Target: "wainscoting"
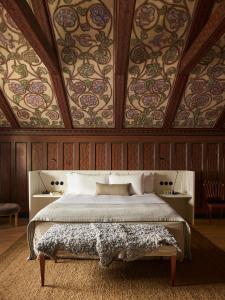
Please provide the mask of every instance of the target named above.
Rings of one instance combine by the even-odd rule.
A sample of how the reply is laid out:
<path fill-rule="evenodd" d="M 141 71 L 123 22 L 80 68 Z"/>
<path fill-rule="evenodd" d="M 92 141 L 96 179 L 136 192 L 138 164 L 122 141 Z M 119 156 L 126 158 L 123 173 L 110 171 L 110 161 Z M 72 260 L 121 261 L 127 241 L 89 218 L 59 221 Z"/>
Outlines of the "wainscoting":
<path fill-rule="evenodd" d="M 156 169 L 163 170 L 163 169 L 192 170 L 196 171 L 196 213 L 201 214 L 205 212 L 205 208 L 204 197 L 202 191 L 202 181 L 206 178 L 219 178 L 224 181 L 224 173 L 225 165 L 224 161 L 225 153 L 225 139 L 221 136 L 205 136 L 201 137 L 197 136 L 130 136 L 126 137 L 122 136 L 85 136 L 81 137 L 69 136 L 0 136 L 0 199 L 4 201 L 14 201 L 19 203 L 22 208 L 22 212 L 28 212 L 28 197 L 27 193 L 28 187 L 27 173 L 29 170 L 48 169 L 80 170 L 91 169 L 101 170 L 108 169 L 116 170 L 125 169 L 132 170 L 141 169 L 152 170 Z"/>

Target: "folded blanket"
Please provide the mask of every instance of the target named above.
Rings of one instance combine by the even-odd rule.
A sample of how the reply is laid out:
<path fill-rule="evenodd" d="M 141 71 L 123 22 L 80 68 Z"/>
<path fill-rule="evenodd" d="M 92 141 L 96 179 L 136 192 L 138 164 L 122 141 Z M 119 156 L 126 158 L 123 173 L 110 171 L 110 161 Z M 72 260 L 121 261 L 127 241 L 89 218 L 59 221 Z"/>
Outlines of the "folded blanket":
<path fill-rule="evenodd" d="M 99 256 L 101 266 L 107 266 L 111 263 L 113 259 L 118 258 L 128 261 L 134 260 L 144 256 L 148 252 L 152 251 L 166 245 L 174 246 L 179 252 L 180 250 L 175 239 L 167 229 L 163 225 L 147 224 L 132 224 L 110 223 L 69 224 L 56 224 L 49 228 L 36 245 L 37 252 L 41 252 L 52 258 L 55 258 L 58 250 L 64 250 L 74 254 L 84 254 Z"/>

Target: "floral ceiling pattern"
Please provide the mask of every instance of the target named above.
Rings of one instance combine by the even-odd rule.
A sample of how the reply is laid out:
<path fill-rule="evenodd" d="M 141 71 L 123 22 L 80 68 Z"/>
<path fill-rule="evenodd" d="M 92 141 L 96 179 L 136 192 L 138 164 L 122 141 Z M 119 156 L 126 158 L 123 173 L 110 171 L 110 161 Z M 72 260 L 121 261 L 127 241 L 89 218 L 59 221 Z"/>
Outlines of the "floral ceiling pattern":
<path fill-rule="evenodd" d="M 12 19 L 0 3 L 0 87 L 5 97 L 8 101 L 21 127 L 53 128 L 64 127 L 52 84 L 48 71 L 34 50 L 27 41 Z"/>
<path fill-rule="evenodd" d="M 113 33 L 113 0 L 104 1 L 100 0 L 85 0 L 81 1 L 71 0 L 49 0 L 48 4 L 58 50 L 63 75 L 69 101 L 71 114 L 74 127 L 82 127 L 86 128 L 91 127 L 95 128 L 114 127 L 114 122 L 113 98 L 114 82 L 114 73 L 113 64 L 114 60 Z"/>
<path fill-rule="evenodd" d="M 10 123 L 9 123 L 2 110 L 0 108 L 0 127 L 10 127 Z"/>
<path fill-rule="evenodd" d="M 212 47 L 196 66 L 190 74 L 183 97 L 174 122 L 174 127 L 186 128 L 209 128 L 214 126 L 224 107 L 225 103 L 225 35 L 223 35 L 221 39 Z"/>
<path fill-rule="evenodd" d="M 167 104 L 169 100 L 177 74 L 177 69 L 190 27 L 192 17 L 196 2 L 191 0 L 161 0 L 157 1 L 141 0 L 137 0 L 136 3 L 130 46 L 127 91 L 125 118 L 125 127 L 140 127 L 145 128 L 158 127 L 162 127 Z"/>

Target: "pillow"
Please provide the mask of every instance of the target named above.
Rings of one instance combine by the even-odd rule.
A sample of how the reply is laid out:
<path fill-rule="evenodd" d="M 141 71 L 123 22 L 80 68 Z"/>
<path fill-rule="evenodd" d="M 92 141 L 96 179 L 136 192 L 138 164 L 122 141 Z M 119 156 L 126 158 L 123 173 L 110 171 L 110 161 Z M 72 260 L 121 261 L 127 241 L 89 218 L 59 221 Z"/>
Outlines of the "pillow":
<path fill-rule="evenodd" d="M 154 174 L 152 173 L 148 173 L 150 174 L 144 174 L 144 193 L 153 193 L 154 191 Z"/>
<path fill-rule="evenodd" d="M 143 194 L 143 175 L 142 173 L 140 174 L 131 174 L 127 175 L 111 174 L 109 176 L 109 183 L 112 184 L 125 184 L 130 183 L 130 194 L 136 194 L 140 195 Z"/>
<path fill-rule="evenodd" d="M 130 184 L 106 184 L 96 183 L 96 194 L 99 195 L 112 195 L 129 196 L 130 194 Z"/>
<path fill-rule="evenodd" d="M 108 175 L 102 174 L 104 175 L 87 174 L 73 173 L 69 173 L 67 177 L 67 193 L 90 195 L 95 195 L 96 193 L 96 182 L 103 183 L 108 183 Z"/>

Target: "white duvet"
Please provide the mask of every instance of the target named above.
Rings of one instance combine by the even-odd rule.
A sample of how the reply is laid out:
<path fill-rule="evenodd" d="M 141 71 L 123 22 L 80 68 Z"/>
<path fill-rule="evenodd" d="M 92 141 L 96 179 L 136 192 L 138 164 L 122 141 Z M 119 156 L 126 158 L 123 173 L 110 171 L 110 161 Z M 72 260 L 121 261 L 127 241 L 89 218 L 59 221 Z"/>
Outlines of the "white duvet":
<path fill-rule="evenodd" d="M 100 205 L 104 204 L 111 205 L 120 205 L 118 204 L 125 205 L 123 204 L 128 205 L 136 204 L 140 205 L 159 204 L 163 204 L 166 202 L 160 198 L 156 195 L 156 194 L 152 193 L 151 194 L 135 195 L 129 196 L 107 195 L 82 195 L 70 194 L 66 194 L 54 202 L 59 203 L 69 204 L 86 205 Z"/>

